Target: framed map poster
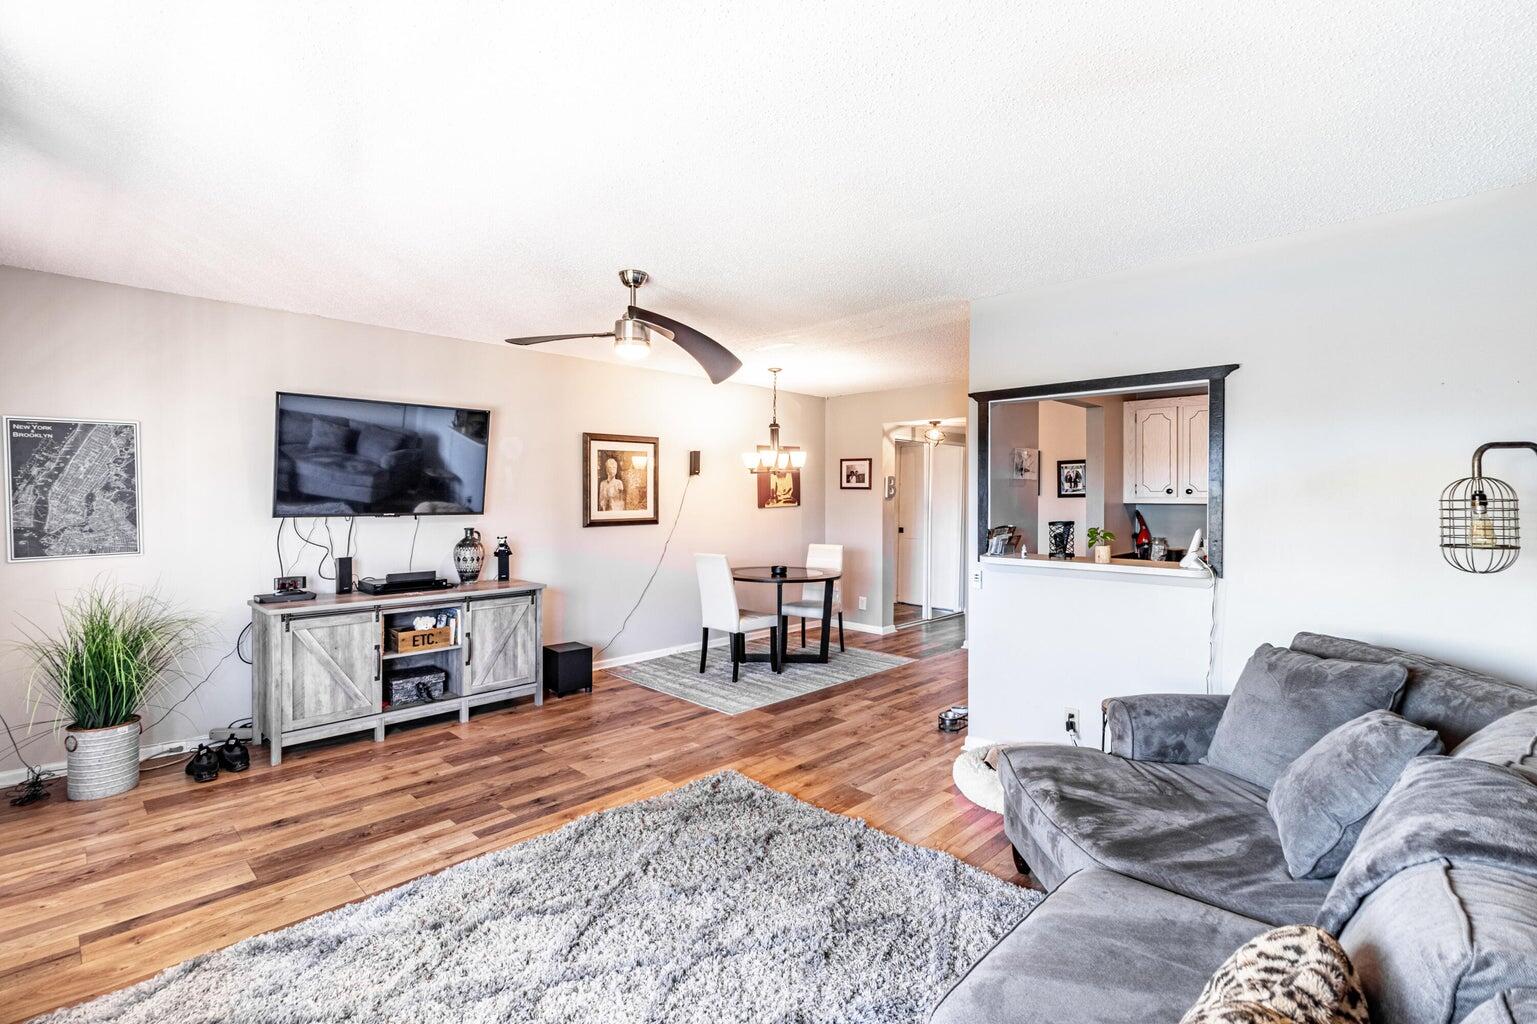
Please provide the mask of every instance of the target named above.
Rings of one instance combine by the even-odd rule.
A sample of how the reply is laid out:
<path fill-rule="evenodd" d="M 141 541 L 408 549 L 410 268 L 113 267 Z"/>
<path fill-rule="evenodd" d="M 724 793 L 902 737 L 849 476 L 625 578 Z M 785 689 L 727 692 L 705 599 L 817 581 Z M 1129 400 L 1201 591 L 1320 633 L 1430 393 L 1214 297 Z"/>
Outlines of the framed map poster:
<path fill-rule="evenodd" d="M 6 482 L 7 560 L 12 561 L 141 554 L 138 426 L 137 422 L 8 417 L 3 421 Z"/>

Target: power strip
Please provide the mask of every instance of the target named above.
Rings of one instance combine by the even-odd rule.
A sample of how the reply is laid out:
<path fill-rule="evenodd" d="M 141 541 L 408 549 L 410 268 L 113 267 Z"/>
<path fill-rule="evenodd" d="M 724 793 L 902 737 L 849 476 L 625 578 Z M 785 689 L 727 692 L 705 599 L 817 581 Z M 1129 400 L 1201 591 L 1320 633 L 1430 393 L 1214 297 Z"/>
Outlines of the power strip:
<path fill-rule="evenodd" d="M 254 742 L 254 729 L 248 725 L 236 728 L 215 727 L 209 730 L 209 745 L 215 745 L 223 743 L 230 735 L 248 744 Z"/>

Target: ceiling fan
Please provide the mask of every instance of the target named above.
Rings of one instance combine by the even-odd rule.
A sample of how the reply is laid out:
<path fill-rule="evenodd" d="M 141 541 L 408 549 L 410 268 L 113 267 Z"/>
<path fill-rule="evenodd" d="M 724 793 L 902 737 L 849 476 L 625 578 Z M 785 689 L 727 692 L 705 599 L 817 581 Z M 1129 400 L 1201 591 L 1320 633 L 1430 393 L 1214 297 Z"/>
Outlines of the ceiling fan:
<path fill-rule="evenodd" d="M 562 340 L 601 337 L 613 337 L 615 355 L 631 360 L 643 359 L 650 354 L 651 336 L 658 335 L 674 342 L 701 365 L 713 383 L 723 382 L 742 367 L 742 362 L 721 344 L 685 324 L 635 305 L 637 289 L 645 284 L 650 277 L 644 270 L 626 269 L 619 272 L 619 279 L 629 291 L 629 304 L 625 313 L 615 324 L 612 331 L 524 337 L 507 339 L 508 344 L 527 346 Z"/>

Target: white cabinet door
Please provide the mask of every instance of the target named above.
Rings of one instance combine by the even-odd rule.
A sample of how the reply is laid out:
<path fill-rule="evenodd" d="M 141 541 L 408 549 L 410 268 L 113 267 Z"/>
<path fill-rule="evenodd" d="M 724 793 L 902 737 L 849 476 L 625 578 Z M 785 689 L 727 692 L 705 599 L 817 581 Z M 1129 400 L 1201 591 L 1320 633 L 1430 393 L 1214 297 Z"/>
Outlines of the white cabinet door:
<path fill-rule="evenodd" d="M 1178 410 L 1179 424 L 1177 498 L 1187 502 L 1205 502 L 1209 495 L 1209 406 L 1205 399 L 1181 402 Z"/>
<path fill-rule="evenodd" d="M 380 711 L 381 627 L 371 612 L 297 618 L 287 621 L 280 645 L 283 666 L 281 692 L 281 729 L 288 731 L 376 714 Z"/>
<path fill-rule="evenodd" d="M 527 594 L 514 597 L 470 601 L 466 637 L 465 693 L 470 694 L 532 682 L 536 680 L 539 639 L 534 599 Z"/>
<path fill-rule="evenodd" d="M 1175 494 L 1177 465 L 1178 407 L 1173 403 L 1146 402 L 1126 404 L 1129 442 L 1127 450 L 1126 501 L 1131 502 L 1172 500 Z"/>

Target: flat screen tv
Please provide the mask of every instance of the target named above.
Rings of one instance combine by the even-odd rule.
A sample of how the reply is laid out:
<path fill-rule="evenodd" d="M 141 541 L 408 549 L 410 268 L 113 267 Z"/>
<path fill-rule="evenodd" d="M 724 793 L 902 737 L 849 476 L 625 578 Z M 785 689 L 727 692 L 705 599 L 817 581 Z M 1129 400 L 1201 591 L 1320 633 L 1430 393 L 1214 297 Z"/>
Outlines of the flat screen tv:
<path fill-rule="evenodd" d="M 278 392 L 276 399 L 273 517 L 477 515 L 483 513 L 490 412 L 483 410 L 457 408 Z"/>

